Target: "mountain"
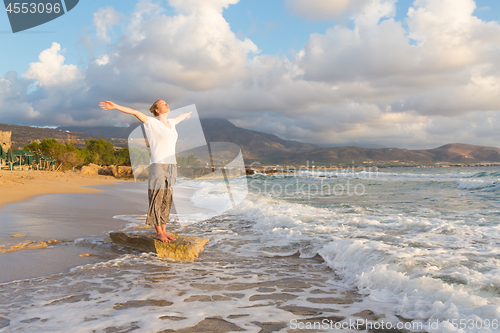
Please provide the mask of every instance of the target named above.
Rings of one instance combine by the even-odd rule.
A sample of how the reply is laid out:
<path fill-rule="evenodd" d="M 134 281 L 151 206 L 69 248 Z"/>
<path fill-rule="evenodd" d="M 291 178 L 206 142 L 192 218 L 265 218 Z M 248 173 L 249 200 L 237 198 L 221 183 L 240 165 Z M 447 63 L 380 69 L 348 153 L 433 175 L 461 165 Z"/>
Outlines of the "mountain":
<path fill-rule="evenodd" d="M 456 143 L 442 146 L 434 149 L 422 150 L 413 150 L 393 148 L 371 149 L 351 146 L 341 147 L 328 147 L 316 148 L 298 155 L 289 156 L 288 161 L 291 162 L 302 159 L 302 163 L 309 161 L 313 161 L 317 164 L 352 164 L 353 162 L 357 165 L 370 163 L 376 165 L 384 164 L 399 165 L 430 165 L 439 163 L 452 164 L 473 164 L 485 162 L 492 162 L 496 163 L 500 162 L 500 149 L 495 147 L 488 147 Z"/>
<path fill-rule="evenodd" d="M 438 163 L 455 164 L 500 163 L 500 149 L 495 147 L 488 147 L 458 143 L 448 144 L 437 148 L 424 150 L 415 150 L 392 148 L 366 148 L 354 146 L 326 147 L 282 139 L 274 135 L 246 129 L 236 126 L 227 120 L 221 119 L 207 118 L 201 120 L 205 136 L 207 142 L 232 142 L 241 148 L 246 163 L 259 162 L 264 165 L 274 164 L 289 165 L 303 165 L 314 162 L 315 165 L 337 165 L 341 164 L 372 165 L 430 165 Z M 126 147 L 128 134 L 140 124 L 135 123 L 126 128 L 110 127 L 61 127 L 57 129 L 36 128 L 24 126 L 0 124 L 0 131 L 13 131 L 12 137 L 13 145 L 20 147 L 32 141 L 47 138 L 55 138 L 61 141 L 74 141 L 81 147 L 87 139 L 106 138 L 118 147 Z"/>
<path fill-rule="evenodd" d="M 266 163 L 273 161 L 279 161 L 287 158 L 287 156 L 314 149 L 316 146 L 295 141 L 284 140 L 274 135 L 246 129 L 236 126 L 227 120 L 223 119 L 217 119 L 209 118 L 207 119 L 201 119 L 202 126 L 207 142 L 231 142 L 236 144 L 241 148 L 244 158 L 249 161 L 259 161 Z"/>
<path fill-rule="evenodd" d="M 228 120 L 215 118 L 201 118 L 200 120 L 207 143 L 208 142 L 231 142 L 237 144 L 242 149 L 245 159 L 263 161 L 266 163 L 271 161 L 266 156 L 273 156 L 272 160 L 279 160 L 284 158 L 288 155 L 312 149 L 319 146 L 300 142 L 281 139 L 275 135 L 237 127 Z M 100 137 L 127 139 L 129 135 L 140 123 L 134 123 L 126 127 L 92 127 L 62 126 L 57 128 L 60 130 L 75 132 L 79 132 Z"/>
<path fill-rule="evenodd" d="M 478 161 L 500 161 L 500 149 L 493 147 L 488 147 L 473 145 L 456 143 L 452 144 L 449 144 L 433 149 L 427 151 L 434 156 L 434 161 L 438 161 L 442 162 L 447 161 L 459 163 L 466 163 Z"/>

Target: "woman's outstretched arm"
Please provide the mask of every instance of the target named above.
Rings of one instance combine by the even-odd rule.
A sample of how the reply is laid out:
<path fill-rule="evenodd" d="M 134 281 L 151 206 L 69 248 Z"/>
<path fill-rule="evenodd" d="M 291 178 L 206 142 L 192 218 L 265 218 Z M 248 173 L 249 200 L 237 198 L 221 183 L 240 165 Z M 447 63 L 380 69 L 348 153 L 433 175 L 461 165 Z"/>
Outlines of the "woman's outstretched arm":
<path fill-rule="evenodd" d="M 116 109 L 122 112 L 136 116 L 140 121 L 144 123 L 148 123 L 148 117 L 144 114 L 140 112 L 133 109 L 127 107 L 121 106 L 110 101 L 106 101 L 104 102 L 100 102 L 99 105 L 103 110 L 107 110 Z"/>
<path fill-rule="evenodd" d="M 176 125 L 183 120 L 191 118 L 190 117 L 192 112 L 187 112 L 189 113 L 185 113 L 180 115 L 175 118 L 173 119 L 175 119 L 175 123 Z"/>

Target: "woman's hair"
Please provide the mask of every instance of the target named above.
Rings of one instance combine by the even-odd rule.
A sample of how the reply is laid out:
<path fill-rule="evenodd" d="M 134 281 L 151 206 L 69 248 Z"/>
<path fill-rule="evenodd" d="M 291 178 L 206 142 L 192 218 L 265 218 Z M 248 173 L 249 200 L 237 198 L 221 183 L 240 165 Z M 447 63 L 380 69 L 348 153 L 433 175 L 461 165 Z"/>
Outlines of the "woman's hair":
<path fill-rule="evenodd" d="M 150 112 L 153 113 L 153 114 L 155 117 L 159 115 L 158 114 L 156 111 L 158 107 L 157 104 L 160 100 L 160 99 L 154 102 L 150 108 Z"/>

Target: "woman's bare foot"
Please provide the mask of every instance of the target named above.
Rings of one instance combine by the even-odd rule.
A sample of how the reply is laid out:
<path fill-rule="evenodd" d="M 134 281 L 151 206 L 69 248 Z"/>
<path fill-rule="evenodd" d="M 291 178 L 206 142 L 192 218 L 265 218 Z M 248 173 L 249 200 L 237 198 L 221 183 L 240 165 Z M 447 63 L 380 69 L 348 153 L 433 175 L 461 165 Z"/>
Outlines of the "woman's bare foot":
<path fill-rule="evenodd" d="M 175 241 L 176 239 L 169 235 L 166 231 L 166 225 L 164 224 L 160 226 L 160 229 L 163 234 L 166 235 L 167 238 L 172 241 Z"/>
<path fill-rule="evenodd" d="M 170 237 L 164 230 L 164 224 L 163 226 L 157 225 L 155 223 L 155 227 L 157 235 L 156 238 L 161 241 L 163 242 L 167 242 L 167 243 L 171 241 Z"/>
<path fill-rule="evenodd" d="M 170 241 L 170 240 L 165 234 L 161 233 L 162 234 L 157 234 L 156 238 L 161 241 L 164 242 L 169 243 Z"/>
<path fill-rule="evenodd" d="M 175 241 L 176 239 L 171 236 L 167 233 L 165 233 L 165 235 L 169 240 L 170 241 Z"/>

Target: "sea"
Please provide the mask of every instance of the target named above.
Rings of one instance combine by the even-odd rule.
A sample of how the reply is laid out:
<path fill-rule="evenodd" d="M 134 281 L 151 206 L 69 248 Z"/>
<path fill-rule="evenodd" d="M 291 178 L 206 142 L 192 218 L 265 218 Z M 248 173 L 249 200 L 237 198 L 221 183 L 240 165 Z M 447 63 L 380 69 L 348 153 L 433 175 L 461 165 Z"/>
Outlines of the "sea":
<path fill-rule="evenodd" d="M 100 198 L 96 194 L 48 195 L 34 198 L 26 202 L 6 205 L 0 212 L 1 245 L 14 241 L 9 235 L 19 231 L 17 227 L 28 219 L 36 226 L 37 235 L 28 233 L 25 237 L 39 240 L 53 238 L 66 241 L 43 248 L 3 253 L 3 281 L 0 285 L 0 332 L 300 332 L 367 332 L 374 328 L 396 328 L 401 332 L 500 332 L 500 167 L 383 168 L 307 169 L 239 177 L 231 181 L 233 196 L 245 199 L 228 206 L 226 188 L 215 189 L 211 180 L 179 179 L 175 190 L 184 193 L 184 200 L 190 200 L 201 210 L 183 214 L 172 214 L 169 231 L 210 238 L 201 256 L 192 262 L 171 260 L 114 244 L 107 237 L 110 231 L 143 230 L 147 205 L 146 184 L 133 182 L 101 187 Z M 27 204 L 30 212 L 43 209 L 44 220 L 38 220 L 35 213 L 26 213 Z M 37 264 L 54 269 L 35 271 L 26 268 Z M 86 228 L 88 221 L 98 225 L 100 229 Z M 77 253 L 87 253 L 88 257 L 78 257 Z M 50 263 L 51 258 L 63 264 Z"/>

